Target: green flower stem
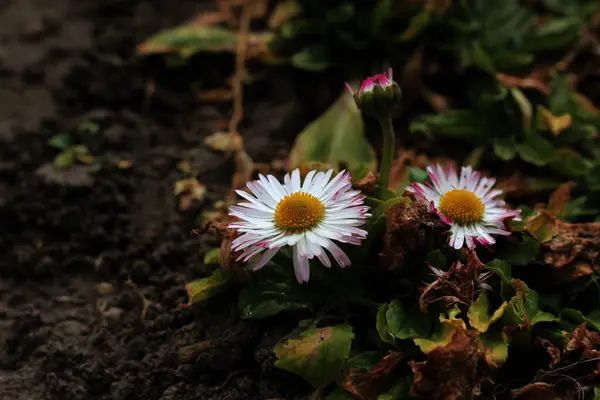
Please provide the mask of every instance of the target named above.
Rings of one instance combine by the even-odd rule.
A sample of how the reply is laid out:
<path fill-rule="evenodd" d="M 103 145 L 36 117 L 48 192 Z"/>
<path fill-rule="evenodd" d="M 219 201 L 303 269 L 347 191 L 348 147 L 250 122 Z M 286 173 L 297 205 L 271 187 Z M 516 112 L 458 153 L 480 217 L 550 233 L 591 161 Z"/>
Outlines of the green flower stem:
<path fill-rule="evenodd" d="M 391 166 L 394 154 L 395 144 L 395 137 L 394 130 L 391 118 L 389 116 L 385 118 L 378 118 L 382 130 L 383 140 L 382 156 L 380 166 L 380 170 L 379 195 L 380 199 L 384 199 L 387 188 L 388 189 Z"/>

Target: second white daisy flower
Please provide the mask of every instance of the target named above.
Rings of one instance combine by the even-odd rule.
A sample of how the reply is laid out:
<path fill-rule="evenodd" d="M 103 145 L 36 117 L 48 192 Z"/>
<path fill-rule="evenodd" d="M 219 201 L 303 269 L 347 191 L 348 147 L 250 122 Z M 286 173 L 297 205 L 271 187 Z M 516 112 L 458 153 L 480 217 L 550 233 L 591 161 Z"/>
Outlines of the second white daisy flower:
<path fill-rule="evenodd" d="M 478 171 L 473 171 L 471 167 L 462 167 L 460 177 L 451 165 L 445 172 L 440 165 L 426 167 L 431 181 L 425 184 L 415 183 L 405 189 L 415 194 L 416 199 L 427 201 L 430 206 L 440 217 L 442 221 L 450 225 L 451 235 L 449 242 L 450 246 L 460 250 L 465 243 L 468 248 L 473 248 L 477 242 L 484 245 L 495 244 L 495 239 L 490 235 L 510 235 L 505 226 L 504 221 L 508 218 L 519 218 L 520 211 L 506 208 L 504 201 L 496 198 L 502 194 L 501 190 L 492 190 L 496 179 L 483 177 Z"/>
<path fill-rule="evenodd" d="M 302 184 L 299 170 L 295 169 L 291 174 L 286 174 L 283 186 L 272 174 L 265 177 L 259 174 L 259 180 L 246 183 L 252 194 L 240 190 L 236 192 L 247 201 L 230 208 L 230 215 L 242 220 L 228 225 L 242 234 L 232 242 L 232 251 L 243 251 L 238 260 L 249 261 L 257 258 L 252 269 L 257 270 L 263 266 L 284 246 L 291 246 L 293 250 L 293 262 L 297 280 L 301 283 L 309 281 L 310 272 L 309 261 L 316 256 L 326 268 L 331 266 L 331 261 L 325 250 L 330 253 L 340 266 L 344 267 L 350 265 L 350 259 L 333 241 L 357 245 L 366 238 L 367 232 L 359 228 L 370 216 L 368 207 L 363 205 L 364 196 L 358 190 L 352 190 L 351 178 L 349 173 L 343 171 L 330 180 L 333 170 L 323 172 L 309 171 Z"/>

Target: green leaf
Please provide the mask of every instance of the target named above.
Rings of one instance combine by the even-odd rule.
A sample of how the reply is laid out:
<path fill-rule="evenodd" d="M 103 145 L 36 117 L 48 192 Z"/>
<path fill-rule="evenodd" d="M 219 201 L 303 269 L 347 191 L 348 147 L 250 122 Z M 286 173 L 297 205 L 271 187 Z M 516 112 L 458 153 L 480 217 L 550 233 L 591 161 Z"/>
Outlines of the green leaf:
<path fill-rule="evenodd" d="M 347 94 L 342 94 L 337 101 L 318 118 L 309 125 L 299 134 L 291 151 L 289 158 L 291 168 L 299 167 L 309 162 L 322 162 L 336 167 L 341 163 L 346 164 L 351 172 L 363 169 L 370 171 L 375 171 L 377 167 L 377 161 L 374 150 L 365 136 L 365 127 L 360 113 L 354 102 L 353 98 Z"/>
<path fill-rule="evenodd" d="M 586 180 L 587 184 L 592 191 L 600 191 L 600 163 L 596 165 L 587 173 Z"/>
<path fill-rule="evenodd" d="M 400 339 L 413 339 L 427 336 L 431 329 L 431 324 L 427 314 L 421 312 L 417 303 L 413 304 L 410 310 L 406 311 L 402 302 L 398 300 L 394 300 L 387 305 L 386 318 L 390 336 Z"/>
<path fill-rule="evenodd" d="M 581 19 L 577 17 L 568 17 L 553 20 L 544 24 L 536 30 L 534 34 L 528 37 L 527 48 L 532 51 L 556 51 L 575 41 L 579 36 L 582 25 Z"/>
<path fill-rule="evenodd" d="M 413 376 L 407 376 L 398 380 L 397 380 L 393 387 L 385 393 L 378 396 L 376 400 L 406 400 L 410 399 L 410 389 L 412 385 L 413 381 Z"/>
<path fill-rule="evenodd" d="M 324 400 L 356 400 L 357 398 L 351 394 L 344 390 L 339 388 L 334 388 L 327 396 Z"/>
<path fill-rule="evenodd" d="M 481 119 L 474 111 L 457 109 L 453 110 L 449 110 L 443 113 L 424 115 L 417 118 L 410 123 L 410 132 L 418 132 L 431 133 L 458 139 L 469 140 L 474 140 L 481 139 L 486 129 L 485 123 Z"/>
<path fill-rule="evenodd" d="M 187 284 L 185 286 L 189 299 L 188 305 L 191 305 L 213 297 L 219 294 L 226 289 L 230 279 L 230 277 L 227 271 L 221 268 L 217 268 L 211 275 L 211 276 L 194 281 Z"/>
<path fill-rule="evenodd" d="M 178 54 L 184 58 L 187 58 L 199 52 L 207 52 L 211 53 L 220 52 L 235 52 L 237 46 L 238 34 L 236 31 L 218 26 L 211 26 L 196 24 L 188 24 L 162 31 L 152 36 L 143 42 L 137 47 L 136 51 L 138 55 L 146 55 L 158 53 Z M 251 33 L 248 38 L 250 42 L 255 43 L 261 42 L 266 43 L 270 36 L 266 34 L 261 34 Z"/>
<path fill-rule="evenodd" d="M 472 303 L 468 311 L 467 316 L 468 316 L 470 325 L 481 333 L 487 332 L 491 324 L 500 319 L 503 314 L 504 310 L 508 304 L 506 301 L 502 303 L 500 307 L 491 315 L 489 309 L 490 307 L 488 298 L 486 292 L 482 292 L 474 303 Z"/>
<path fill-rule="evenodd" d="M 332 65 L 331 61 L 329 60 L 327 47 L 321 46 L 314 46 L 306 48 L 292 56 L 291 62 L 294 67 L 310 71 L 323 71 Z"/>
<path fill-rule="evenodd" d="M 513 135 L 508 137 L 498 138 L 494 138 L 494 145 L 493 149 L 496 156 L 502 160 L 508 161 L 514 158 L 517 152 L 517 148 L 516 139 Z"/>
<path fill-rule="evenodd" d="M 54 168 L 55 167 L 61 169 L 65 169 L 71 167 L 74 162 L 74 154 L 71 148 L 69 148 L 56 155 L 53 161 Z"/>
<path fill-rule="evenodd" d="M 380 338 L 383 342 L 394 345 L 394 340 L 393 336 L 389 333 L 389 328 L 386 316 L 388 305 L 387 303 L 379 306 L 376 318 L 376 328 L 378 332 Z"/>
<path fill-rule="evenodd" d="M 534 325 L 538 323 L 547 322 L 555 322 L 560 321 L 558 317 L 550 313 L 539 311 L 531 320 L 531 325 Z"/>
<path fill-rule="evenodd" d="M 554 149 L 550 143 L 544 139 L 539 137 L 541 145 L 537 146 L 536 144 L 530 143 L 523 143 L 517 145 L 517 149 L 520 157 L 525 161 L 537 166 L 541 167 L 546 165 L 554 159 L 556 155 Z"/>
<path fill-rule="evenodd" d="M 598 332 L 600 332 L 600 310 L 596 310 L 590 313 L 586 316 L 579 310 L 568 308 L 564 308 L 566 309 L 561 310 L 560 315 L 561 320 L 569 320 L 574 321 L 578 324 L 585 322 L 587 323 L 588 327 L 593 329 Z"/>
<path fill-rule="evenodd" d="M 486 50 L 482 47 L 481 43 L 477 41 L 473 41 L 470 45 L 469 50 L 463 54 L 467 57 L 463 59 L 465 66 L 474 65 L 478 66 L 485 71 L 491 74 L 495 74 L 497 72 L 494 64 L 494 60 Z"/>
<path fill-rule="evenodd" d="M 400 40 L 405 41 L 409 41 L 416 37 L 420 33 L 429 25 L 432 19 L 431 16 L 431 12 L 428 8 L 424 8 L 421 12 L 411 17 L 406 30 L 400 35 Z"/>
<path fill-rule="evenodd" d="M 525 225 L 526 229 L 535 239 L 541 243 L 547 242 L 553 239 L 558 233 L 558 229 L 556 217 L 545 210 L 540 210 L 534 215 L 527 218 Z"/>
<path fill-rule="evenodd" d="M 244 288 L 239 297 L 238 302 L 242 319 L 248 319 L 252 318 L 259 319 L 266 318 L 277 314 L 282 311 L 286 311 L 307 309 L 311 309 L 310 295 L 294 281 L 274 282 L 266 281 L 268 282 L 257 282 L 248 287 Z"/>
<path fill-rule="evenodd" d="M 51 138 L 48 143 L 51 146 L 61 150 L 64 150 L 68 148 L 72 145 L 72 141 L 70 135 L 66 134 L 60 134 Z"/>
<path fill-rule="evenodd" d="M 205 253 L 204 258 L 204 264 L 209 265 L 218 264 L 219 262 L 219 258 L 220 248 L 214 248 Z"/>
<path fill-rule="evenodd" d="M 437 348 L 446 346 L 451 342 L 455 332 L 459 329 L 466 329 L 466 325 L 462 319 L 455 317 L 461 312 L 456 305 L 449 312 L 446 318 L 442 313 L 439 318 L 440 325 L 427 337 L 413 339 L 414 343 L 420 348 L 423 353 L 427 354 Z"/>
<path fill-rule="evenodd" d="M 498 257 L 509 262 L 510 264 L 518 266 L 524 266 L 535 260 L 540 249 L 540 243 L 536 240 L 527 235 L 523 235 L 523 241 L 519 243 L 511 243 L 503 253 Z"/>
<path fill-rule="evenodd" d="M 578 152 L 569 148 L 561 148 L 556 151 L 557 157 L 550 163 L 550 167 L 556 172 L 565 177 L 574 177 L 587 175 L 590 170 L 593 166 L 593 163 L 586 159 Z"/>
<path fill-rule="evenodd" d="M 558 318 L 551 314 L 541 311 L 540 308 L 539 296 L 535 290 L 531 289 L 522 281 L 517 279 L 513 279 L 513 284 L 515 287 L 517 293 L 510 301 L 505 313 L 507 317 L 502 319 L 509 324 L 514 325 L 523 324 L 528 322 L 530 326 L 543 322 L 553 322 L 558 321 Z"/>
<path fill-rule="evenodd" d="M 492 271 L 497 275 L 498 275 L 501 281 L 501 297 L 505 300 L 510 300 L 515 292 L 514 288 L 512 286 L 512 272 L 511 265 L 503 260 L 495 259 L 486 264 L 486 268 Z"/>
<path fill-rule="evenodd" d="M 338 378 L 342 372 L 343 366 L 348 358 L 354 334 L 350 325 L 340 325 L 320 328 L 311 327 L 300 334 L 299 338 L 282 341 L 276 345 L 274 351 L 277 358 L 274 366 L 300 376 L 316 388 L 323 388 Z"/>
<path fill-rule="evenodd" d="M 425 182 L 428 177 L 428 174 L 426 170 L 418 168 L 411 167 L 407 167 L 409 174 L 409 176 L 410 182 L 423 183 Z"/>

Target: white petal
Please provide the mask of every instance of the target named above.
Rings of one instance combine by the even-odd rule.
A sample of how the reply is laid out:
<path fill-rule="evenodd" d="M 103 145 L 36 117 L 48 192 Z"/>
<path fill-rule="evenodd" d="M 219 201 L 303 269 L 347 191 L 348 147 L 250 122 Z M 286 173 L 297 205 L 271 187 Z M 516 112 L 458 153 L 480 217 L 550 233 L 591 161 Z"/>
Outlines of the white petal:
<path fill-rule="evenodd" d="M 300 173 L 299 169 L 295 169 L 292 173 L 291 179 L 292 187 L 293 192 L 299 192 L 301 188 L 301 184 Z"/>
<path fill-rule="evenodd" d="M 253 271 L 256 271 L 263 267 L 266 263 L 272 259 L 275 254 L 279 251 L 279 248 L 274 248 L 276 249 L 271 249 L 264 252 L 262 255 L 252 267 Z"/>
<path fill-rule="evenodd" d="M 293 263 L 296 277 L 298 282 L 302 284 L 303 283 L 308 282 L 310 274 L 310 267 L 309 262 L 307 258 L 300 255 L 299 254 L 297 246 L 294 246 L 293 253 Z"/>
<path fill-rule="evenodd" d="M 327 249 L 342 268 L 350 265 L 351 263 L 349 259 L 345 253 L 333 242 L 329 240 L 328 244 Z"/>
<path fill-rule="evenodd" d="M 274 208 L 277 206 L 278 200 L 270 193 L 268 188 L 264 187 L 260 182 L 247 182 L 247 186 L 254 195 L 261 201 L 269 206 L 269 207 Z"/>
<path fill-rule="evenodd" d="M 242 197 L 247 200 L 258 208 L 267 211 L 272 210 L 272 208 L 268 207 L 265 203 L 255 198 L 246 192 L 242 191 L 243 190 L 236 190 L 236 193 Z"/>
<path fill-rule="evenodd" d="M 311 186 L 313 177 L 317 171 L 313 170 L 306 175 L 301 191 L 304 192 L 308 192 L 308 188 Z"/>

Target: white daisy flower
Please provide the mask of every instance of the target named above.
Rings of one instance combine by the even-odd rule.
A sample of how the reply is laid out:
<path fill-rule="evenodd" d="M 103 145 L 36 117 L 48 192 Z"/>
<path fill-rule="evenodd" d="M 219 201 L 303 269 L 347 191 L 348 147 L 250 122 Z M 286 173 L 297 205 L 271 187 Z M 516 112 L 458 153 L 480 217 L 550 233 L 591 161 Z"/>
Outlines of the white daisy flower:
<path fill-rule="evenodd" d="M 467 248 L 474 248 L 476 243 L 490 245 L 495 244 L 495 239 L 490 235 L 510 235 L 505 226 L 504 221 L 508 218 L 519 219 L 520 211 L 506 208 L 503 200 L 495 198 L 502 194 L 502 190 L 491 190 L 495 183 L 496 179 L 483 177 L 480 173 L 472 170 L 471 166 L 463 167 L 459 178 L 454 167 L 449 166 L 445 172 L 440 165 L 426 167 L 431 181 L 424 184 L 414 183 L 405 189 L 415 194 L 415 198 L 428 201 L 431 209 L 439 215 L 443 222 L 451 225 L 451 236 L 449 240 L 450 246 L 460 250 L 466 242 Z"/>
<path fill-rule="evenodd" d="M 370 216 L 368 207 L 363 205 L 364 196 L 357 190 L 351 190 L 351 175 L 343 170 L 330 181 L 333 171 L 322 172 L 310 171 L 301 184 L 300 172 L 297 168 L 291 175 L 286 173 L 283 186 L 272 174 L 265 177 L 259 174 L 259 180 L 247 183 L 248 188 L 254 196 L 238 189 L 237 194 L 249 201 L 230 207 L 230 215 L 243 220 L 228 225 L 243 234 L 232 241 L 232 251 L 243 251 L 239 258 L 246 262 L 260 255 L 253 266 L 253 270 L 258 270 L 268 262 L 282 246 L 293 246 L 293 261 L 296 277 L 299 283 L 308 282 L 310 273 L 309 261 L 316 256 L 326 268 L 331 266 L 331 261 L 325 250 L 329 252 L 341 267 L 350 266 L 350 259 L 333 241 L 358 245 L 367 237 L 367 232 L 359 228 Z"/>

